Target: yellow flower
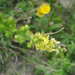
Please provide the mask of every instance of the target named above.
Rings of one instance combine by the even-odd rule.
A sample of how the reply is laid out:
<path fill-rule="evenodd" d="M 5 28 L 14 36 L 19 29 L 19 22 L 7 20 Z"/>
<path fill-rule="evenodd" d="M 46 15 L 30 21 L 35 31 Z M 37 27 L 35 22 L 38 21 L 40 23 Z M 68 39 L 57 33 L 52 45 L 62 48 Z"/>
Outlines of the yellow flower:
<path fill-rule="evenodd" d="M 36 16 L 37 15 L 39 17 L 43 17 L 45 15 L 41 12 L 40 8 L 38 9 L 37 10 Z"/>
<path fill-rule="evenodd" d="M 49 13 L 51 9 L 50 5 L 45 3 L 46 4 L 42 4 L 40 8 L 41 12 L 41 13 L 46 14 L 48 14 Z"/>
<path fill-rule="evenodd" d="M 40 17 L 43 17 L 45 15 L 43 14 L 48 14 L 50 12 L 51 8 L 49 4 L 45 3 L 41 5 L 37 10 L 37 11 L 36 15 Z"/>
<path fill-rule="evenodd" d="M 44 43 L 43 44 L 47 45 L 49 41 L 47 38 L 43 37 Z"/>
<path fill-rule="evenodd" d="M 43 34 L 39 33 L 34 34 L 36 35 L 30 35 L 33 36 L 31 41 L 29 42 L 35 45 L 34 46 L 36 47 L 36 50 L 40 50 L 41 52 L 44 51 L 51 52 L 55 51 L 55 52 L 59 53 L 60 49 L 59 44 L 60 42 L 55 40 L 55 38 L 53 38 L 49 39 L 49 35 L 42 33 Z M 35 41 L 35 38 L 37 38 L 37 41 Z M 34 40 L 34 41 L 33 42 L 33 40 Z"/>

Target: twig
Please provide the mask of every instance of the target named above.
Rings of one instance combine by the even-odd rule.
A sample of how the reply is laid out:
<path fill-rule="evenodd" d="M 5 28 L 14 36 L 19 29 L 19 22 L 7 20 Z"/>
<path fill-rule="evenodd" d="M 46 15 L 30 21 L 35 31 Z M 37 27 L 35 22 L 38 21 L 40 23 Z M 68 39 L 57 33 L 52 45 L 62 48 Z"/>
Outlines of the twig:
<path fill-rule="evenodd" d="M 59 44 L 60 46 L 67 47 L 67 45 L 63 44 Z"/>
<path fill-rule="evenodd" d="M 40 61 L 52 69 L 50 70 L 52 71 L 47 71 L 47 74 L 51 73 L 55 71 L 62 71 L 62 69 L 58 70 L 53 69 L 50 65 L 49 63 L 48 65 L 48 63 L 44 61 Z"/>
<path fill-rule="evenodd" d="M 0 55 L 0 59 L 2 63 L 3 65 L 4 63 L 4 62 L 2 58 L 2 55 Z"/>
<path fill-rule="evenodd" d="M 16 22 L 20 21 L 21 20 L 32 19 L 32 17 L 26 17 L 28 18 L 17 19 Z M 38 7 L 34 9 L 33 9 L 28 12 L 27 14 L 29 14 L 34 11 L 36 10 L 38 10 L 36 9 L 40 7 Z"/>
<path fill-rule="evenodd" d="M 19 63 L 18 64 L 14 66 L 16 68 L 24 62 L 21 62 Z"/>
<path fill-rule="evenodd" d="M 59 70 L 56 70 L 51 67 L 50 68 L 50 64 L 49 66 L 47 63 L 48 67 L 41 64 L 39 64 L 23 56 L 18 53 L 17 52 L 18 55 L 27 60 L 37 65 L 41 65 L 39 66 L 43 67 L 51 71 L 47 71 L 50 72 L 57 71 L 61 71 L 63 69 Z"/>
<path fill-rule="evenodd" d="M 55 59 L 57 58 L 52 58 L 52 59 L 63 62 L 69 64 L 73 65 L 74 67 L 75 65 L 75 64 L 70 63 L 68 62 L 64 62 L 63 60 Z"/>
<path fill-rule="evenodd" d="M 16 58 L 15 63 L 13 63 L 13 65 L 17 65 L 16 64 L 18 60 L 18 57 L 17 56 L 13 50 L 8 48 L 15 56 Z M 0 48 L 4 49 L 1 45 Z M 6 52 L 6 54 L 8 58 L 8 54 Z M 4 63 L 4 62 L 3 61 L 3 63 Z"/>
<path fill-rule="evenodd" d="M 48 35 L 53 34 L 59 33 L 61 31 L 66 27 L 64 27 L 59 30 L 55 32 L 51 33 L 47 33 Z"/>
<path fill-rule="evenodd" d="M 21 20 L 32 19 L 32 17 L 28 17 L 26 18 L 19 18 L 15 21 L 17 22 Z"/>
<path fill-rule="evenodd" d="M 34 11 L 38 9 L 38 8 L 41 6 L 37 7 L 34 9 L 33 9 L 27 13 L 29 14 Z"/>
<path fill-rule="evenodd" d="M 15 56 L 16 57 L 15 62 L 14 64 L 13 62 L 13 65 L 17 65 L 16 64 L 18 60 L 18 58 L 15 52 L 11 49 L 9 49 Z"/>
<path fill-rule="evenodd" d="M 22 51 L 27 49 L 25 49 L 17 46 L 9 45 L 9 46 L 13 48 L 18 49 L 23 52 L 25 51 Z M 27 51 L 32 53 L 36 53 L 34 51 L 28 50 Z"/>
<path fill-rule="evenodd" d="M 11 61 L 8 57 L 8 54 L 6 53 L 7 49 L 6 50 L 5 45 L 3 50 L 5 54 L 13 68 L 13 70 L 16 71 L 14 72 L 18 74 L 16 75 L 19 75 L 17 71 L 15 69 Z M 4 51 L 4 49 L 5 49 L 5 50 Z"/>
<path fill-rule="evenodd" d="M 48 74 L 51 73 L 55 71 L 62 71 L 64 69 L 62 69 L 58 70 L 49 71 L 45 72 Z"/>

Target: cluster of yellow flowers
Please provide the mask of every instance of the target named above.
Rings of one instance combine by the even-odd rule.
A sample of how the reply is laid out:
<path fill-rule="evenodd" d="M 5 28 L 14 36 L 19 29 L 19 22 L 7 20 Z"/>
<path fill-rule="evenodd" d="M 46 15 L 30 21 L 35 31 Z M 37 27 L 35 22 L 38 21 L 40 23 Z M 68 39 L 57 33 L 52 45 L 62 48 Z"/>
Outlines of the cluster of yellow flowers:
<path fill-rule="evenodd" d="M 44 15 L 49 13 L 51 9 L 50 5 L 46 3 L 42 4 L 38 9 L 37 7 L 37 11 L 36 15 L 40 17 L 44 16 Z"/>
<path fill-rule="evenodd" d="M 55 38 L 51 38 L 49 39 L 49 35 L 45 34 L 45 33 L 39 33 L 38 31 L 37 33 L 34 34 L 29 30 L 29 26 L 28 25 L 25 25 L 25 26 L 20 26 L 20 28 L 17 30 L 17 34 L 14 37 L 17 42 L 19 42 L 21 44 L 24 43 L 26 40 L 29 40 L 30 42 L 29 41 L 27 46 L 30 48 L 32 47 L 35 46 L 36 50 L 40 50 L 42 52 L 42 51 L 52 52 L 55 51 L 56 53 L 59 53 L 60 50 L 63 50 L 63 49 L 61 49 L 61 47 L 59 45 L 60 42 L 55 40 Z M 20 32 L 22 32 L 21 34 Z M 27 36 L 25 37 L 25 36 Z M 66 50 L 64 49 L 64 50 Z"/>
<path fill-rule="evenodd" d="M 37 32 L 34 36 L 32 33 L 32 37 L 33 39 L 29 42 L 33 44 L 34 43 L 35 48 L 36 46 L 36 50 L 45 51 L 52 52 L 53 51 L 57 51 L 55 52 L 59 53 L 59 50 L 57 50 L 61 47 L 58 45 L 60 42 L 55 40 L 55 38 L 51 38 L 49 41 L 49 35 L 42 33 L 44 34 L 38 33 Z M 35 40 L 35 38 L 36 38 L 36 39 Z"/>

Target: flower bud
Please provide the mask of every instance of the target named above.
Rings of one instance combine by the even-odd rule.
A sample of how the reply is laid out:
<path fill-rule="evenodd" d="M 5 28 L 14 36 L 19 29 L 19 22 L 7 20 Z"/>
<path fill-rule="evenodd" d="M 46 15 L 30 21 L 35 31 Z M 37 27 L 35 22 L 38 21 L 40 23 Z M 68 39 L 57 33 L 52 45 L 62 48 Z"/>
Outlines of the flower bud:
<path fill-rule="evenodd" d="M 15 21 L 13 17 L 11 15 L 7 20 L 8 24 L 15 24 Z"/>
<path fill-rule="evenodd" d="M 27 25 L 25 25 L 25 29 L 28 30 L 29 30 L 30 27 Z"/>
<path fill-rule="evenodd" d="M 8 32 L 6 32 L 5 35 L 7 38 L 12 38 L 12 33 Z"/>
<path fill-rule="evenodd" d="M 26 31 L 25 30 L 24 26 L 20 26 L 19 31 L 20 29 L 20 33 L 22 31 Z"/>

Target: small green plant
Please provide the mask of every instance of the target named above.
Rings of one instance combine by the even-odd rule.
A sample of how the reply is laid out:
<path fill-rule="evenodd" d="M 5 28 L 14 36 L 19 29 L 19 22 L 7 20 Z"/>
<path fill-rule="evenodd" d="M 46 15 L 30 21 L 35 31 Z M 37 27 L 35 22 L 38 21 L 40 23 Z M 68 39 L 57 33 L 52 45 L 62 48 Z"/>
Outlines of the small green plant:
<path fill-rule="evenodd" d="M 49 52 L 56 51 L 58 54 L 60 49 L 59 43 L 61 43 L 57 41 L 53 38 L 52 37 L 49 41 L 49 35 L 45 34 L 46 33 L 40 34 L 42 33 L 37 33 L 33 34 L 29 29 L 31 28 L 27 25 L 18 27 L 20 28 L 18 30 L 15 24 L 15 21 L 13 17 L 10 17 L 6 19 L 4 18 L 2 13 L 0 13 L 0 21 L 1 19 L 0 27 L 0 29 L 1 27 L 0 32 L 4 34 L 4 36 L 8 39 L 14 39 L 21 44 L 24 43 L 25 43 L 25 41 L 29 40 L 30 42 L 28 44 L 29 49 L 30 48 L 35 45 L 36 49 L 36 50 L 45 51 L 47 50 Z"/>
<path fill-rule="evenodd" d="M 4 72 L 7 72 L 7 68 L 6 70 L 5 65 L 8 61 L 12 60 L 14 56 L 16 61 L 19 56 L 19 61 L 21 58 L 21 61 L 27 60 L 29 61 L 27 62 L 31 62 L 35 64 L 33 71 L 34 73 L 31 74 L 35 75 L 56 75 L 62 75 L 75 74 L 74 70 L 75 64 L 75 43 L 74 44 L 75 38 L 75 20 L 75 11 L 73 10 L 75 6 L 73 6 L 73 8 L 68 10 L 63 7 L 62 4 L 56 2 L 58 1 L 54 0 L 42 0 L 44 1 L 42 3 L 39 0 L 25 0 L 19 1 L 21 0 L 15 0 L 17 1 L 12 0 L 8 2 L 7 0 L 0 0 L 0 11 L 1 9 L 2 13 L 0 13 L 0 54 L 1 58 L 3 55 L 3 59 L 2 57 L 1 60 L 0 64 Z M 43 3 L 44 3 L 49 5 L 50 3 L 51 8 L 51 12 L 49 7 L 48 9 L 50 12 L 51 13 L 43 11 L 42 8 L 46 7 L 41 4 Z M 21 64 L 25 70 L 24 65 L 25 67 L 25 62 Z M 61 28 L 62 27 L 66 28 L 60 32 Z M 15 74 L 20 75 L 16 72 L 16 68 L 15 70 Z M 10 63 L 14 65 L 14 64 L 10 62 Z M 3 12 L 4 14 L 4 15 L 2 14 Z M 61 43 L 59 43 L 60 40 Z M 63 47 L 60 46 L 65 46 Z M 10 67 L 13 68 L 15 67 Z M 41 15 L 39 14 L 41 13 Z M 57 40 L 55 40 L 56 38 Z M 59 41 L 57 41 L 58 39 Z M 46 14 L 47 13 L 49 14 Z M 39 16 L 40 15 L 40 18 Z M 59 34 L 56 34 L 57 33 Z M 55 35 L 52 35 L 53 34 Z M 36 51 L 37 50 L 39 51 Z"/>

